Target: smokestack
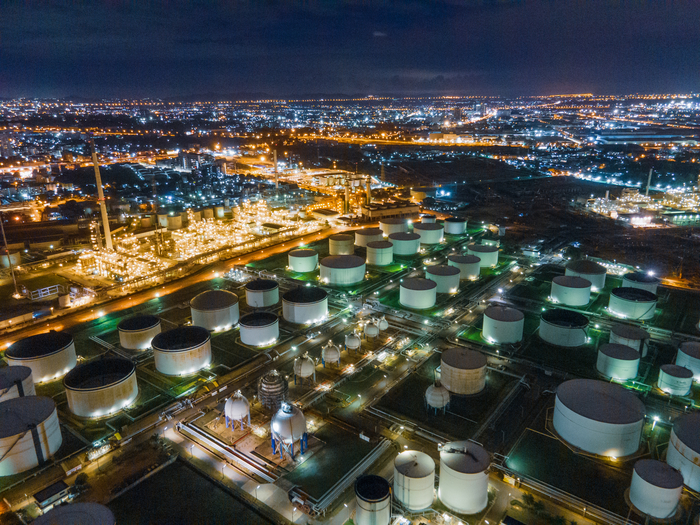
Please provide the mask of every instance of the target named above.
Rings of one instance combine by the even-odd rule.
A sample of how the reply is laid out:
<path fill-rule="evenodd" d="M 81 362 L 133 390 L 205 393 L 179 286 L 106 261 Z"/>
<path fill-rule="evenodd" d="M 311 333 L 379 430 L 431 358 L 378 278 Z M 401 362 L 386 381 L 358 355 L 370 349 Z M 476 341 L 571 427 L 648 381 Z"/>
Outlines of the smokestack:
<path fill-rule="evenodd" d="M 649 172 L 648 180 L 647 184 L 646 191 L 645 195 L 648 196 L 649 194 L 649 190 L 651 182 L 653 169 L 652 167 Z"/>
<path fill-rule="evenodd" d="M 370 205 L 371 201 L 371 178 L 369 175 L 366 179 L 366 204 Z"/>
<path fill-rule="evenodd" d="M 346 178 L 344 182 L 345 189 L 344 212 L 346 214 L 350 212 L 350 185 L 349 181 L 346 176 Z"/>
<path fill-rule="evenodd" d="M 103 190 L 99 166 L 94 144 L 94 140 L 91 136 L 90 141 L 91 153 L 93 162 L 98 195 L 98 200 L 100 207 L 104 231 L 107 250 L 112 251 L 113 249 L 111 234 Z"/>
<path fill-rule="evenodd" d="M 278 172 L 277 157 L 277 149 L 273 150 L 274 173 L 275 177 L 275 182 L 276 190 L 280 189 L 279 188 Z"/>

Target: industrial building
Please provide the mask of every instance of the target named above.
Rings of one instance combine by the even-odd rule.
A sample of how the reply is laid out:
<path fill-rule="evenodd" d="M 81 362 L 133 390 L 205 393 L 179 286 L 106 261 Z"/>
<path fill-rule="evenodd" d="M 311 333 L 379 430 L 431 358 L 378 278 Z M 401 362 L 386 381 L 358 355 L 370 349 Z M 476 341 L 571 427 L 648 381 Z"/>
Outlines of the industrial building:
<path fill-rule="evenodd" d="M 481 260 L 479 257 L 472 255 L 450 255 L 448 258 L 448 265 L 456 267 L 460 270 L 460 279 L 465 280 L 476 280 L 479 278 L 481 265 Z"/>
<path fill-rule="evenodd" d="M 499 250 L 498 246 L 493 245 L 470 243 L 467 248 L 468 255 L 477 256 L 480 260 L 480 267 L 494 267 L 498 264 Z"/>
<path fill-rule="evenodd" d="M 591 260 L 585 259 L 581 259 L 579 260 L 573 260 L 566 265 L 565 274 L 566 276 L 570 276 L 584 278 L 591 282 L 593 292 L 594 291 L 604 290 L 605 282 L 607 271 L 605 267 Z"/>
<path fill-rule="evenodd" d="M 315 250 L 309 249 L 297 249 L 289 252 L 288 255 L 288 265 L 291 270 L 298 273 L 307 273 L 315 271 L 318 266 L 318 254 Z"/>
<path fill-rule="evenodd" d="M 388 238 L 393 246 L 393 252 L 395 256 L 411 256 L 417 254 L 420 248 L 420 242 L 421 236 L 416 233 L 399 233 L 391 233 Z"/>
<path fill-rule="evenodd" d="M 205 328 L 198 326 L 183 326 L 159 334 L 153 339 L 152 344 L 156 369 L 161 373 L 168 376 L 187 375 L 194 373 L 210 365 L 212 357 L 211 346 L 211 336 Z"/>
<path fill-rule="evenodd" d="M 416 309 L 426 309 L 435 306 L 437 295 L 437 283 L 429 279 L 417 278 L 409 278 L 400 283 L 400 304 L 406 307 Z"/>
<path fill-rule="evenodd" d="M 283 294 L 282 300 L 283 310 L 283 316 L 286 321 L 297 324 L 311 324 L 319 322 L 325 319 L 328 315 L 328 295 L 326 291 L 317 287 L 298 287 Z"/>
<path fill-rule="evenodd" d="M 242 316 L 239 321 L 240 329 L 240 337 L 242 342 L 247 345 L 254 346 L 268 346 L 274 343 L 279 337 L 279 321 L 277 315 L 270 312 L 266 312 L 258 311 Z"/>
<path fill-rule="evenodd" d="M 190 302 L 190 306 L 193 325 L 204 328 L 210 331 L 223 331 L 228 330 L 235 326 L 238 322 L 239 316 L 239 300 L 237 295 L 229 291 L 223 290 L 207 290 L 194 297 Z"/>
<path fill-rule="evenodd" d="M 440 375 L 441 384 L 452 394 L 465 395 L 477 394 L 483 390 L 486 384 L 487 362 L 486 356 L 477 351 L 459 347 L 455 347 L 443 351 L 441 356 Z"/>
<path fill-rule="evenodd" d="M 121 321 L 118 326 L 120 345 L 124 348 L 134 350 L 144 350 L 150 348 L 152 339 L 161 332 L 161 321 L 159 317 L 151 315 L 141 315 L 127 318 Z"/>
<path fill-rule="evenodd" d="M 496 306 L 490 306 L 484 312 L 482 336 L 488 342 L 500 344 L 511 344 L 520 342 L 523 338 L 524 322 L 524 314 L 515 308 Z"/>
<path fill-rule="evenodd" d="M 255 279 L 246 283 L 245 287 L 246 297 L 246 303 L 253 308 L 262 308 L 272 306 L 279 302 L 279 285 L 276 281 L 269 279 Z"/>
<path fill-rule="evenodd" d="M 437 283 L 437 293 L 444 293 L 453 294 L 458 292 L 461 273 L 460 269 L 449 265 L 435 265 L 426 267 L 426 278 Z"/>
<path fill-rule="evenodd" d="M 323 284 L 345 286 L 355 284 L 362 281 L 365 275 L 366 265 L 365 260 L 358 256 L 354 255 L 346 255 L 342 256 L 330 256 L 326 257 L 321 260 L 320 279 Z"/>
<path fill-rule="evenodd" d="M 589 322 L 585 316 L 577 312 L 561 309 L 551 309 L 542 313 L 540 322 L 539 333 L 540 337 L 545 341 L 556 346 L 567 347 L 576 347 L 584 345 L 587 341 L 587 330 Z"/>
<path fill-rule="evenodd" d="M 62 331 L 52 331 L 45 333 L 39 334 L 22 339 L 12 344 L 5 352 L 5 357 L 9 366 L 26 366 L 32 370 L 32 376 L 35 383 L 42 383 L 55 380 L 61 377 L 77 365 L 77 357 L 73 338 L 69 333 Z"/>
<path fill-rule="evenodd" d="M 440 475 L 438 493 L 441 502 L 450 510 L 463 514 L 475 514 L 482 511 L 488 505 L 488 482 L 491 459 L 489 453 L 481 446 L 471 441 L 447 442 L 440 447 Z"/>

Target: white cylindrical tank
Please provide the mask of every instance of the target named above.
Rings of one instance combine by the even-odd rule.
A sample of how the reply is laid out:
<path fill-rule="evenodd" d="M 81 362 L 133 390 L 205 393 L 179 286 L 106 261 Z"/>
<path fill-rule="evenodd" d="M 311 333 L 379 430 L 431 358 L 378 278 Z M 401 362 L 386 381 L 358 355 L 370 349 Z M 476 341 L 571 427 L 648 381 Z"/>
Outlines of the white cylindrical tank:
<path fill-rule="evenodd" d="M 167 215 L 167 230 L 176 230 L 182 228 L 182 218 L 179 214 L 177 215 Z"/>
<path fill-rule="evenodd" d="M 354 255 L 346 255 L 342 256 L 329 256 L 322 259 L 320 267 L 320 281 L 325 284 L 345 286 L 355 284 L 362 281 L 364 279 L 366 268 L 365 260 L 358 256 Z"/>
<path fill-rule="evenodd" d="M 638 351 L 631 347 L 624 345 L 611 343 L 601 345 L 598 351 L 596 367 L 599 372 L 606 377 L 621 380 L 626 380 L 633 379 L 637 376 L 640 360 L 640 355 Z"/>
<path fill-rule="evenodd" d="M 582 306 L 587 305 L 590 300 L 591 288 L 591 282 L 584 278 L 571 276 L 555 276 L 552 281 L 551 288 L 551 299 L 555 302 L 570 306 Z"/>
<path fill-rule="evenodd" d="M 109 508 L 101 504 L 90 502 L 77 502 L 79 503 L 64 504 L 53 507 L 50 511 L 32 521 L 32 525 L 116 525 L 116 520 L 113 514 Z"/>
<path fill-rule="evenodd" d="M 306 420 L 304 414 L 297 406 L 284 402 L 271 419 L 270 428 L 276 440 L 282 441 L 284 443 L 290 444 L 300 440 L 306 432 Z"/>
<path fill-rule="evenodd" d="M 408 308 L 421 309 L 431 308 L 435 305 L 437 296 L 437 283 L 428 279 L 418 278 L 409 278 L 403 280 L 400 285 L 400 304 Z"/>
<path fill-rule="evenodd" d="M 168 215 L 167 211 L 160 210 L 157 214 L 157 222 L 159 227 L 162 228 L 167 228 L 168 224 Z"/>
<path fill-rule="evenodd" d="M 666 457 L 667 463 L 681 472 L 685 485 L 696 492 L 700 492 L 700 412 L 690 412 L 680 416 L 674 420 Z"/>
<path fill-rule="evenodd" d="M 561 438 L 573 446 L 590 453 L 610 457 L 623 457 L 636 453 L 639 447 L 645 414 L 645 406 L 632 392 L 617 384 L 587 379 L 574 379 L 562 383 L 557 390 L 553 419 L 554 428 Z"/>
<path fill-rule="evenodd" d="M 329 255 L 354 255 L 354 237 L 349 234 L 341 234 L 330 235 L 329 240 Z"/>
<path fill-rule="evenodd" d="M 648 343 L 650 336 L 648 332 L 642 328 L 633 325 L 619 324 L 614 324 L 611 329 L 610 336 L 610 343 L 622 344 L 633 348 L 640 352 L 641 356 L 646 357 L 648 350 Z"/>
<path fill-rule="evenodd" d="M 381 229 L 377 228 L 366 228 L 368 229 L 357 230 L 355 233 L 355 237 L 354 244 L 362 247 L 366 247 L 369 242 L 383 241 L 383 233 Z"/>
<path fill-rule="evenodd" d="M 51 398 L 38 396 L 10 398 L 0 404 L 0 477 L 21 473 L 37 466 L 45 464 L 57 451 L 63 442 L 55 403 Z"/>
<path fill-rule="evenodd" d="M 391 488 L 389 482 L 380 476 L 372 475 L 362 475 L 356 479 L 355 484 L 356 503 L 357 507 L 356 511 L 355 520 L 356 525 L 389 525 L 391 518 Z"/>
<path fill-rule="evenodd" d="M 498 264 L 499 250 L 498 246 L 470 243 L 467 250 L 469 255 L 480 257 L 480 267 L 493 267 Z"/>
<path fill-rule="evenodd" d="M 622 287 L 626 287 L 642 289 L 654 294 L 656 293 L 661 280 L 656 277 L 644 272 L 630 272 L 623 275 Z"/>
<path fill-rule="evenodd" d="M 484 312 L 482 336 L 488 342 L 500 344 L 513 344 L 521 341 L 523 337 L 524 323 L 524 314 L 515 308 L 496 306 L 490 306 Z"/>
<path fill-rule="evenodd" d="M 657 385 L 659 389 L 668 394 L 684 396 L 690 392 L 692 385 L 693 377 L 693 373 L 690 369 L 680 366 L 672 364 L 665 364 L 660 367 L 659 377 Z"/>
<path fill-rule="evenodd" d="M 379 225 L 385 237 L 394 233 L 407 232 L 408 230 L 408 220 L 404 218 L 385 218 L 380 220 Z"/>
<path fill-rule="evenodd" d="M 279 301 L 279 285 L 276 281 L 269 279 L 256 279 L 246 283 L 245 287 L 246 295 L 246 301 L 248 305 L 253 308 L 261 308 L 276 305 Z"/>
<path fill-rule="evenodd" d="M 467 280 L 477 280 L 480 274 L 481 260 L 479 257 L 472 255 L 452 255 L 448 257 L 448 264 L 457 268 L 460 270 L 460 279 Z"/>
<path fill-rule="evenodd" d="M 393 244 L 388 241 L 373 241 L 367 243 L 367 264 L 382 266 L 390 265 L 393 261 Z"/>
<path fill-rule="evenodd" d="M 622 287 L 611 290 L 608 308 L 610 314 L 627 319 L 640 320 L 647 320 L 652 318 L 655 314 L 657 302 L 657 296 L 650 292 L 637 288 Z"/>
<path fill-rule="evenodd" d="M 144 350 L 150 347 L 153 337 L 161 332 L 161 321 L 159 317 L 151 315 L 140 315 L 124 319 L 119 323 L 118 328 L 120 344 L 123 348 L 135 350 Z"/>
<path fill-rule="evenodd" d="M 29 367 L 21 366 L 9 366 L 0 368 L 0 403 L 18 397 L 31 396 L 35 396 L 35 389 L 32 375 L 32 371 Z"/>
<path fill-rule="evenodd" d="M 423 214 L 420 216 L 422 224 L 423 223 L 428 224 L 436 223 L 436 219 L 437 219 L 436 215 L 432 214 Z"/>
<path fill-rule="evenodd" d="M 542 339 L 551 344 L 564 347 L 576 347 L 584 345 L 587 341 L 587 335 L 588 319 L 583 315 L 573 311 L 561 309 L 551 309 L 542 313 L 539 329 L 539 334 Z"/>
<path fill-rule="evenodd" d="M 445 234 L 452 235 L 462 235 L 466 233 L 467 225 L 467 220 L 462 218 L 454 217 L 450 217 L 444 220 L 444 226 Z"/>
<path fill-rule="evenodd" d="M 274 343 L 279 337 L 279 321 L 277 315 L 270 312 L 258 311 L 242 316 L 239 321 L 240 329 L 240 337 L 243 344 L 259 347 L 262 346 L 268 346 Z"/>
<path fill-rule="evenodd" d="M 437 382 L 426 389 L 425 398 L 427 405 L 432 408 L 440 410 L 446 408 L 450 401 L 450 393 L 441 383 Z"/>
<path fill-rule="evenodd" d="M 73 337 L 68 333 L 62 331 L 58 332 L 53 330 L 46 333 L 39 334 L 22 339 L 12 344 L 5 352 L 5 357 L 9 366 L 26 366 L 32 370 L 32 376 L 35 383 L 41 383 L 58 379 L 76 366 L 77 358 Z"/>
<path fill-rule="evenodd" d="M 207 330 L 198 326 L 182 326 L 159 334 L 152 340 L 152 344 L 156 369 L 163 374 L 172 376 L 179 375 L 188 375 L 210 365 L 212 357 L 211 346 L 211 337 Z"/>
<path fill-rule="evenodd" d="M 292 271 L 299 273 L 304 273 L 313 272 L 318 266 L 318 254 L 315 250 L 309 249 L 297 249 L 289 252 L 288 255 L 288 264 Z"/>
<path fill-rule="evenodd" d="M 440 375 L 441 384 L 450 392 L 454 394 L 465 395 L 471 395 L 479 393 L 484 389 L 486 381 L 487 363 L 486 356 L 476 351 L 460 347 L 455 347 L 443 351 L 441 356 Z"/>
<path fill-rule="evenodd" d="M 489 453 L 479 445 L 470 441 L 460 441 L 456 442 L 449 442 L 439 447 L 440 453 L 440 467 L 438 495 L 442 503 L 452 511 L 469 515 L 478 513 L 486 508 L 488 501 L 488 484 L 489 470 L 491 459 Z"/>
<path fill-rule="evenodd" d="M 222 331 L 229 330 L 237 324 L 239 319 L 239 311 L 238 296 L 230 291 L 222 290 L 207 290 L 197 295 L 190 301 L 190 305 L 193 325 L 205 328 L 211 331 Z"/>
<path fill-rule="evenodd" d="M 435 463 L 433 459 L 423 452 L 411 450 L 405 450 L 395 458 L 394 467 L 393 490 L 394 497 L 408 510 L 413 511 L 429 508 L 432 504 L 434 497 L 435 471 Z"/>
<path fill-rule="evenodd" d="M 676 365 L 684 367 L 692 371 L 695 381 L 700 381 L 700 343 L 696 342 L 683 342 L 679 347 L 675 362 Z"/>
<path fill-rule="evenodd" d="M 426 267 L 426 278 L 437 283 L 437 293 L 448 293 L 452 294 L 458 292 L 461 273 L 458 267 L 447 265 L 435 265 Z"/>
<path fill-rule="evenodd" d="M 683 477 L 679 471 L 664 462 L 651 459 L 643 459 L 635 462 L 629 493 L 629 500 L 639 512 L 655 518 L 670 518 L 674 516 L 680 500 L 683 487 Z"/>
<path fill-rule="evenodd" d="M 417 254 L 420 248 L 420 235 L 416 233 L 394 233 L 389 235 L 389 240 L 393 245 L 393 252 L 395 256 L 409 256 Z"/>
<path fill-rule="evenodd" d="M 420 235 L 420 244 L 433 245 L 442 242 L 444 238 L 444 228 L 442 224 L 434 223 L 418 222 L 420 223 L 414 223 L 413 228 L 414 233 Z"/>
<path fill-rule="evenodd" d="M 298 287 L 283 294 L 282 300 L 283 310 L 283 316 L 286 321 L 298 324 L 310 324 L 320 322 L 328 316 L 328 293 L 319 287 Z"/>
<path fill-rule="evenodd" d="M 19 266 L 21 261 L 21 255 L 19 251 L 10 251 L 8 257 L 8 251 L 4 249 L 0 249 L 0 267 L 5 268 L 9 268 L 11 263 L 13 267 Z"/>
<path fill-rule="evenodd" d="M 605 267 L 593 261 L 585 259 L 571 261 L 566 265 L 565 274 L 567 276 L 574 276 L 584 278 L 591 282 L 593 291 L 601 291 L 605 286 L 605 281 L 607 270 Z"/>
<path fill-rule="evenodd" d="M 133 363 L 127 359 L 117 358 L 101 357 L 80 365 L 75 368 L 65 376 L 63 382 L 66 392 L 68 407 L 73 414 L 80 417 L 89 418 L 101 417 L 113 414 L 134 403 L 138 395 L 138 387 L 136 375 L 136 369 Z"/>

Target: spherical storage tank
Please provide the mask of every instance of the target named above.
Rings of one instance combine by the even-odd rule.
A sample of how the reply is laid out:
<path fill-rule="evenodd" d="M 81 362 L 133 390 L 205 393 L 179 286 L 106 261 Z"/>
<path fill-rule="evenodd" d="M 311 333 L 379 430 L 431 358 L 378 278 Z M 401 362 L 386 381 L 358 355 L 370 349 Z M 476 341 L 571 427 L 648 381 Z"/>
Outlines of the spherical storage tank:
<path fill-rule="evenodd" d="M 379 224 L 380 228 L 385 236 L 388 236 L 394 233 L 404 232 L 408 232 L 408 220 L 404 218 L 386 218 L 380 220 Z"/>
<path fill-rule="evenodd" d="M 8 366 L 0 368 L 0 402 L 14 398 L 35 395 L 35 389 L 32 375 L 32 371 L 29 367 L 21 366 Z"/>
<path fill-rule="evenodd" d="M 163 374 L 172 376 L 190 374 L 210 365 L 212 356 L 211 349 L 211 337 L 207 330 L 198 326 L 183 326 L 159 334 L 153 339 L 152 344 L 156 369 Z"/>
<path fill-rule="evenodd" d="M 598 352 L 596 367 L 599 372 L 606 377 L 621 380 L 626 380 L 633 379 L 637 376 L 640 360 L 640 355 L 638 351 L 631 347 L 624 345 L 613 343 L 600 345 Z"/>
<path fill-rule="evenodd" d="M 557 276 L 553 278 L 551 288 L 551 297 L 553 301 L 571 306 L 580 306 L 587 305 L 590 300 L 591 286 L 591 282 L 584 278 L 571 276 Z"/>
<path fill-rule="evenodd" d="M 391 488 L 389 482 L 380 476 L 374 475 L 362 475 L 356 479 L 354 487 L 355 489 L 357 509 L 354 522 L 358 525 L 389 525 L 391 517 Z"/>
<path fill-rule="evenodd" d="M 224 407 L 224 413 L 227 427 L 231 422 L 235 429 L 235 422 L 241 423 L 241 429 L 244 421 L 247 419 L 250 425 L 250 403 L 246 397 L 238 389 L 233 396 L 226 400 Z"/>
<path fill-rule="evenodd" d="M 308 324 L 318 322 L 324 319 L 328 316 L 328 295 L 326 291 L 317 287 L 298 287 L 283 294 L 282 300 L 283 310 L 283 316 L 286 321 L 298 324 Z"/>
<path fill-rule="evenodd" d="M 361 257 L 354 255 L 347 255 L 343 256 L 329 256 L 322 259 L 321 263 L 320 278 L 322 283 L 334 285 L 350 285 L 360 282 L 364 279 L 366 267 L 365 261 Z"/>
<path fill-rule="evenodd" d="M 64 504 L 54 507 L 48 512 L 39 517 L 32 522 L 35 525 L 116 525 L 116 520 L 113 514 L 109 508 L 101 504 L 90 502 L 80 502 L 78 503 Z"/>
<path fill-rule="evenodd" d="M 377 228 L 366 228 L 368 229 L 357 230 L 355 233 L 355 238 L 354 242 L 356 246 L 366 247 L 369 242 L 379 241 L 383 240 L 383 233 L 381 229 Z"/>
<path fill-rule="evenodd" d="M 694 381 L 700 381 L 700 343 L 694 342 L 685 342 L 680 345 L 676 358 L 675 364 L 691 370 L 694 376 Z"/>
<path fill-rule="evenodd" d="M 77 416 L 88 418 L 100 417 L 115 413 L 132 404 L 138 396 L 138 388 L 135 365 L 130 361 L 122 358 L 99 358 L 78 366 L 66 375 L 63 381 L 70 411 Z"/>
<path fill-rule="evenodd" d="M 492 343 L 505 344 L 510 344 L 519 342 L 523 339 L 524 319 L 524 314 L 520 311 L 513 308 L 497 306 L 491 306 L 486 309 L 484 313 L 482 335 L 483 339 Z"/>
<path fill-rule="evenodd" d="M 247 345 L 254 346 L 267 346 L 276 341 L 279 337 L 279 321 L 277 315 L 270 312 L 264 312 L 260 311 L 247 314 L 240 318 L 239 322 L 240 328 L 240 337 L 242 342 Z"/>
<path fill-rule="evenodd" d="M 685 485 L 696 492 L 700 491 L 700 412 L 689 412 L 678 417 L 674 421 L 666 456 L 666 462 L 671 466 L 679 470 L 683 477 Z"/>
<path fill-rule="evenodd" d="M 588 319 L 583 315 L 579 313 L 562 309 L 551 309 L 542 313 L 539 329 L 539 335 L 545 341 L 551 344 L 564 347 L 576 347 L 584 345 L 587 341 L 587 335 Z"/>
<path fill-rule="evenodd" d="M 585 259 L 571 261 L 566 265 L 565 274 L 567 276 L 572 276 L 584 278 L 591 282 L 593 291 L 601 290 L 604 288 L 607 269 L 603 266 L 593 261 Z"/>
<path fill-rule="evenodd" d="M 345 343 L 346 349 L 351 350 L 358 350 L 361 346 L 361 340 L 359 336 L 356 332 L 351 333 L 345 336 Z"/>
<path fill-rule="evenodd" d="M 614 383 L 585 379 L 574 379 L 561 384 L 557 390 L 553 419 L 554 428 L 561 438 L 573 446 L 590 453 L 610 457 L 621 457 L 636 453 L 639 447 L 645 414 L 645 406 L 633 393 Z"/>
<path fill-rule="evenodd" d="M 492 267 L 496 266 L 498 262 L 499 250 L 498 246 L 470 243 L 467 250 L 469 255 L 480 257 L 480 267 Z"/>
<path fill-rule="evenodd" d="M 467 395 L 477 394 L 484 389 L 486 380 L 487 364 L 487 360 L 485 356 L 479 352 L 465 348 L 458 347 L 448 349 L 442 352 L 440 370 L 440 379 L 443 386 L 450 392 L 454 394 Z"/>
<path fill-rule="evenodd" d="M 400 283 L 400 304 L 408 308 L 421 309 L 431 308 L 435 305 L 437 294 L 437 283 L 429 279 L 417 278 L 409 278 Z"/>
<path fill-rule="evenodd" d="M 309 249 L 297 249 L 289 252 L 288 255 L 288 264 L 292 271 L 299 273 L 304 273 L 313 272 L 318 266 L 318 254 L 315 250 Z"/>
<path fill-rule="evenodd" d="M 660 281 L 657 277 L 643 272 L 630 272 L 623 275 L 622 287 L 627 287 L 641 289 L 645 290 L 651 293 L 656 294 Z"/>
<path fill-rule="evenodd" d="M 120 344 L 123 348 L 135 350 L 143 350 L 149 348 L 153 337 L 161 332 L 161 320 L 157 316 L 149 315 L 141 315 L 128 318 L 121 321 L 118 326 Z"/>
<path fill-rule="evenodd" d="M 393 243 L 386 241 L 375 241 L 367 243 L 367 264 L 370 264 L 380 266 L 385 266 L 391 264 L 393 261 Z"/>
<path fill-rule="evenodd" d="M 22 339 L 12 344 L 5 352 L 5 357 L 9 366 L 26 366 L 32 370 L 32 376 L 35 383 L 41 383 L 59 378 L 76 366 L 77 358 L 73 337 L 67 332 L 49 331 L 51 332 L 39 334 Z"/>
<path fill-rule="evenodd" d="M 460 270 L 460 279 L 467 280 L 474 280 L 478 279 L 480 274 L 481 260 L 479 257 L 472 255 L 452 255 L 448 257 L 448 264 L 457 268 Z"/>
<path fill-rule="evenodd" d="M 287 403 L 282 403 L 281 407 L 273 416 L 270 424 L 270 428 L 277 440 L 290 444 L 300 440 L 306 432 L 306 420 L 304 414 L 297 406 Z"/>
<path fill-rule="evenodd" d="M 680 472 L 666 463 L 651 459 L 643 459 L 635 462 L 629 493 L 629 500 L 636 509 L 649 516 L 656 518 L 670 518 L 674 515 L 678 506 L 683 488 L 683 478 Z"/>
<path fill-rule="evenodd" d="M 409 256 L 417 254 L 420 248 L 420 242 L 421 236 L 416 233 L 394 233 L 389 235 L 389 240 L 393 245 L 393 252 L 395 256 Z"/>
<path fill-rule="evenodd" d="M 654 318 L 657 302 L 657 296 L 654 294 L 645 290 L 634 288 L 621 288 L 615 288 L 611 291 L 608 308 L 608 311 L 612 314 L 619 317 L 637 320 L 646 320 Z"/>
<path fill-rule="evenodd" d="M 432 223 L 420 222 L 418 223 L 414 223 L 413 228 L 414 232 L 420 236 L 420 243 L 430 245 L 437 244 L 443 241 L 444 237 L 444 228 L 442 224 Z"/>
<path fill-rule="evenodd" d="M 62 438 L 55 403 L 51 398 L 38 396 L 29 396 L 10 399 L 0 403 L 0 477 L 20 473 L 45 463 L 49 458 L 55 454 L 62 444 Z"/>
<path fill-rule="evenodd" d="M 354 237 L 349 234 L 334 234 L 329 237 L 329 255 L 350 255 L 354 254 Z"/>
<path fill-rule="evenodd" d="M 450 401 L 450 393 L 441 383 L 437 383 L 432 385 L 431 385 L 426 389 L 425 396 L 425 400 L 428 407 L 438 410 L 446 408 Z"/>
<path fill-rule="evenodd" d="M 486 508 L 488 501 L 488 474 L 490 463 L 490 455 L 484 448 L 470 441 L 448 442 L 440 447 L 440 473 L 438 495 L 443 504 L 451 510 L 463 514 L 476 514 Z"/>
<path fill-rule="evenodd" d="M 407 509 L 412 511 L 424 509 L 431 506 L 434 498 L 435 464 L 434 460 L 422 451 L 406 450 L 395 458 L 394 467 L 393 490 L 394 497 Z"/>
<path fill-rule="evenodd" d="M 453 266 L 445 265 L 436 265 L 432 266 L 428 266 L 426 270 L 426 277 L 431 280 L 437 283 L 437 293 L 454 293 L 458 292 L 461 273 L 459 269 Z"/>
<path fill-rule="evenodd" d="M 256 279 L 246 283 L 245 287 L 246 295 L 246 301 L 249 307 L 258 308 L 271 306 L 275 304 L 279 301 L 279 285 L 276 281 L 269 279 Z"/>
<path fill-rule="evenodd" d="M 692 385 L 693 377 L 693 373 L 690 369 L 680 366 L 672 364 L 666 364 L 661 366 L 657 385 L 659 389 L 670 395 L 679 395 L 683 396 L 689 393 Z"/>
<path fill-rule="evenodd" d="M 238 296 L 230 291 L 222 290 L 208 290 L 197 295 L 190 302 L 190 306 L 193 325 L 212 331 L 228 330 L 237 324 L 239 319 L 239 311 Z"/>
<path fill-rule="evenodd" d="M 640 352 L 641 356 L 644 357 L 647 355 L 648 347 L 648 341 L 650 337 L 649 333 L 645 330 L 639 327 L 633 325 L 619 324 L 614 324 L 611 329 L 610 336 L 610 343 L 616 343 L 625 345 L 633 348 Z"/>
<path fill-rule="evenodd" d="M 454 235 L 461 235 L 466 233 L 467 224 L 467 220 L 456 217 L 450 217 L 444 220 L 444 226 L 445 234 Z"/>

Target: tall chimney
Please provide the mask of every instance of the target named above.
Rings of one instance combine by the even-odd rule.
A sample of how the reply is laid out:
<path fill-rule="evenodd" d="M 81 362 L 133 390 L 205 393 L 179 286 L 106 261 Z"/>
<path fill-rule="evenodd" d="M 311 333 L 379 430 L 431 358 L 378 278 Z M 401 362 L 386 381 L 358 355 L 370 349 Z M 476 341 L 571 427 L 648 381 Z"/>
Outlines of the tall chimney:
<path fill-rule="evenodd" d="M 98 202 L 100 206 L 102 220 L 107 250 L 112 251 L 113 249 L 111 234 L 106 206 L 100 172 L 94 144 L 94 140 L 91 136 L 90 141 L 91 153 L 93 162 L 98 195 Z"/>

